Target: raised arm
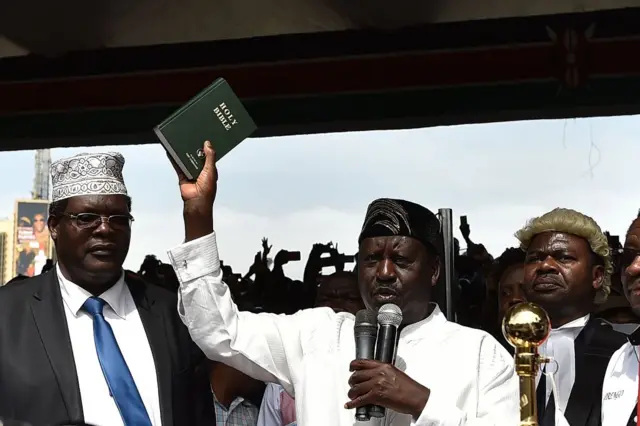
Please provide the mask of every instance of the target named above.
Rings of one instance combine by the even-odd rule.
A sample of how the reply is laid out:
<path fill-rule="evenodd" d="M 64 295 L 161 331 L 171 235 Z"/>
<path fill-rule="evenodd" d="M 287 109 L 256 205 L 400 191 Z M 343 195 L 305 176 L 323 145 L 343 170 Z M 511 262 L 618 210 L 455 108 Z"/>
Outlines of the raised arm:
<path fill-rule="evenodd" d="M 279 383 L 292 394 L 294 370 L 302 359 L 303 344 L 302 334 L 311 331 L 319 325 L 332 321 L 334 314 L 330 309 L 317 309 L 302 311 L 292 316 L 240 312 L 231 297 L 229 288 L 222 281 L 222 273 L 219 265 L 215 232 L 183 244 L 169 251 L 169 256 L 180 282 L 178 309 L 180 316 L 189 330 L 191 337 L 209 359 L 220 361 L 258 380 Z"/>
<path fill-rule="evenodd" d="M 196 182 L 191 182 L 176 168 L 180 181 L 180 190 L 184 205 L 185 243 L 167 252 L 180 282 L 178 310 L 194 341 L 209 359 L 222 362 L 258 380 L 279 383 L 292 394 L 295 371 L 302 359 L 304 344 L 301 337 L 327 321 L 331 321 L 334 314 L 329 309 L 307 310 L 291 316 L 239 312 L 231 297 L 229 288 L 223 283 L 216 241 L 216 235 L 213 231 L 213 206 L 217 185 L 217 174 L 215 164 L 215 153 L 208 142 L 204 149 L 206 156 L 205 165 Z"/>

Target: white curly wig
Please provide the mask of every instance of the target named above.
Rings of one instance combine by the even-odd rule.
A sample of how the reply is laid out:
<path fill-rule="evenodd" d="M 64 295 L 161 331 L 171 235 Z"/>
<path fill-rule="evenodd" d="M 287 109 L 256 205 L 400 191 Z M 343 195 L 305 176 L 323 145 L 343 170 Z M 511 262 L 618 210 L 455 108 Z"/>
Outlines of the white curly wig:
<path fill-rule="evenodd" d="M 545 232 L 558 232 L 570 234 L 583 238 L 587 241 L 592 251 L 602 260 L 604 267 L 604 278 L 595 300 L 595 304 L 601 304 L 606 301 L 611 290 L 611 276 L 613 272 L 613 265 L 611 259 L 611 254 L 607 238 L 593 218 L 571 209 L 557 208 L 541 216 L 529 220 L 527 224 L 514 235 L 520 241 L 522 250 L 526 251 L 535 236 Z"/>

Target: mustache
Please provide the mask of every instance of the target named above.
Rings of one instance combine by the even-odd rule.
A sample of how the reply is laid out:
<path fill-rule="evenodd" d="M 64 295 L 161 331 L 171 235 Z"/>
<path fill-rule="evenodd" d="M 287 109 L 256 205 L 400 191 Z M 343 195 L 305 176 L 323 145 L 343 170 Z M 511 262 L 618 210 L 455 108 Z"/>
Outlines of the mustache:
<path fill-rule="evenodd" d="M 380 279 L 379 277 L 375 277 L 373 280 L 373 284 L 377 287 L 383 287 L 396 288 L 400 286 L 401 284 L 400 280 L 396 278 L 392 280 L 388 279 Z"/>
<path fill-rule="evenodd" d="M 399 291 L 398 287 L 399 287 L 398 282 L 392 283 L 381 283 L 377 281 L 374 281 L 374 284 L 373 293 L 387 292 L 390 293 L 395 294 L 397 295 Z"/>
<path fill-rule="evenodd" d="M 565 285 L 564 281 L 559 275 L 553 274 L 541 274 L 536 276 L 533 282 L 534 286 L 535 284 L 546 283 L 551 283 L 563 286 Z"/>

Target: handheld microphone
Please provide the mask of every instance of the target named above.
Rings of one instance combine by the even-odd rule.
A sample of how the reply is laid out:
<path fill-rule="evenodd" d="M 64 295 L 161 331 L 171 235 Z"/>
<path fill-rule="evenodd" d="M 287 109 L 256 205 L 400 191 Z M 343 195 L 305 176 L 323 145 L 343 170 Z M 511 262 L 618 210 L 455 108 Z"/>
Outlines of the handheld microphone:
<path fill-rule="evenodd" d="M 357 312 L 355 318 L 354 331 L 356 350 L 356 359 L 373 360 L 375 351 L 376 337 L 378 328 L 377 324 L 376 315 L 374 311 L 364 309 Z M 371 406 L 365 406 L 356 408 L 356 421 L 370 421 L 370 416 L 368 412 Z"/>
<path fill-rule="evenodd" d="M 398 343 L 398 329 L 402 322 L 403 318 L 401 309 L 396 304 L 385 304 L 378 310 L 377 318 L 379 325 L 376 347 L 375 360 L 387 364 L 393 364 L 395 360 Z M 368 409 L 370 417 L 383 418 L 386 413 L 386 408 L 375 405 Z"/>

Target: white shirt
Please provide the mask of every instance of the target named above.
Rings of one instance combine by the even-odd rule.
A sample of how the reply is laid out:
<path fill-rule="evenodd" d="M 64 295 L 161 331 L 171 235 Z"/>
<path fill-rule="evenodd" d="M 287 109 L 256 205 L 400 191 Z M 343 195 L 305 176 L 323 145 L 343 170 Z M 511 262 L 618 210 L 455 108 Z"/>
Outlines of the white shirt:
<path fill-rule="evenodd" d="M 575 380 L 575 340 L 589 320 L 589 314 L 570 322 L 556 329 L 552 329 L 549 338 L 539 347 L 539 353 L 544 356 L 552 358 L 557 364 L 557 372 L 555 366 L 551 363 L 547 364 L 546 368 L 548 372 L 553 372 L 553 380 L 555 380 L 557 388 L 557 394 L 554 394 L 554 398 L 557 409 L 564 414 Z M 552 378 L 546 374 L 546 400 L 548 401 L 553 389 L 552 384 Z M 538 383 L 542 374 L 538 373 Z"/>
<path fill-rule="evenodd" d="M 111 396 L 98 359 L 95 345 L 93 329 L 93 318 L 81 309 L 83 304 L 92 294 L 66 279 L 57 265 L 57 274 L 60 285 L 78 379 L 85 422 L 97 426 L 121 426 L 123 422 L 114 400 Z M 153 426 L 161 426 L 157 379 L 154 360 L 143 325 L 131 294 L 125 283 L 123 273 L 119 281 L 100 296 L 106 302 L 103 313 L 106 320 L 111 326 L 119 347 L 136 384 Z"/>
<path fill-rule="evenodd" d="M 272 383 L 268 383 L 265 389 L 256 426 L 296 426 L 294 407 L 294 401 L 286 392 L 282 386 Z M 283 401 L 285 405 L 283 408 Z"/>
<path fill-rule="evenodd" d="M 603 383 L 601 416 L 602 422 L 602 426 L 626 426 L 632 413 L 636 406 L 638 394 L 638 348 L 631 345 L 631 343 L 627 342 L 613 354 L 608 364 Z"/>
<path fill-rule="evenodd" d="M 181 284 L 179 292 L 179 312 L 194 341 L 210 359 L 220 361 L 258 380 L 279 383 L 295 398 L 297 422 L 305 426 L 355 426 L 355 410 L 344 410 L 348 392 L 349 364 L 355 358 L 354 315 L 346 313 L 336 313 L 328 308 L 307 309 L 290 316 L 239 312 L 232 300 L 229 289 L 222 281 L 215 232 L 172 249 L 168 253 Z M 411 377 L 431 390 L 429 401 L 418 419 L 388 410 L 384 424 L 375 419 L 358 425 L 428 426 L 459 426 L 463 425 L 512 426 L 519 423 L 519 387 L 512 360 L 506 350 L 487 333 L 449 322 L 437 307 L 427 319 L 405 327 L 400 335 L 396 365 Z"/>

